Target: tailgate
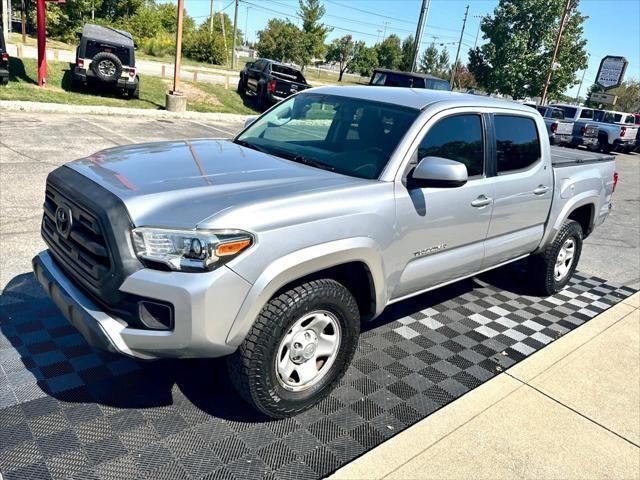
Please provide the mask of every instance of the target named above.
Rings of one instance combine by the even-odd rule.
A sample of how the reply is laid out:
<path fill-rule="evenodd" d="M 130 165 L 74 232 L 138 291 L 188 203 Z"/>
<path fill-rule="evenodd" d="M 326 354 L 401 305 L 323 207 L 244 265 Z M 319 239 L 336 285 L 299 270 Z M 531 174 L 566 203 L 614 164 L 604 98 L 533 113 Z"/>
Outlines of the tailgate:
<path fill-rule="evenodd" d="M 573 123 L 571 122 L 566 122 L 558 121 L 558 125 L 555 133 L 558 135 L 571 135 L 573 131 Z"/>
<path fill-rule="evenodd" d="M 273 92 L 275 95 L 285 97 L 296 93 L 309 87 L 304 84 L 281 79 L 275 78 L 276 82 L 275 91 Z"/>
<path fill-rule="evenodd" d="M 621 127 L 626 129 L 625 130 L 624 134 L 620 137 L 624 140 L 634 140 L 636 137 L 638 129 L 637 127 Z"/>

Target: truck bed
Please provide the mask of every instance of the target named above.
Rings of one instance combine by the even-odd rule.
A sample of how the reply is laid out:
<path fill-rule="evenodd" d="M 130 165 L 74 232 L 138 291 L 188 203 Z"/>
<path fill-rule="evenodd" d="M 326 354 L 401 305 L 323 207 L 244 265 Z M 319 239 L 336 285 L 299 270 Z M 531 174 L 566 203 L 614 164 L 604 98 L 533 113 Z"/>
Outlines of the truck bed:
<path fill-rule="evenodd" d="M 566 148 L 555 146 L 551 146 L 551 153 L 552 165 L 555 167 L 562 167 L 580 164 L 607 162 L 615 160 L 615 156 L 608 154 Z"/>

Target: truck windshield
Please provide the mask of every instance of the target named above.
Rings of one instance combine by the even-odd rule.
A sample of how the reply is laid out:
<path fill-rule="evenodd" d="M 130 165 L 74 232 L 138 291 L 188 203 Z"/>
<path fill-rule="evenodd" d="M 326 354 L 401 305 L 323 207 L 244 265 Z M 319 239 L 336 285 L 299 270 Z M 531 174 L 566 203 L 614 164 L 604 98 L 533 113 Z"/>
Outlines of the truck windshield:
<path fill-rule="evenodd" d="M 238 144 L 290 160 L 360 178 L 371 179 L 378 178 L 404 134 L 420 113 L 417 109 L 361 99 L 310 93 L 298 95 L 282 102 L 260 118 L 233 141 Z"/>
<path fill-rule="evenodd" d="M 574 118 L 576 114 L 577 110 L 576 108 L 564 106 L 561 106 L 557 108 L 559 108 L 563 110 L 565 119 L 566 118 Z"/>

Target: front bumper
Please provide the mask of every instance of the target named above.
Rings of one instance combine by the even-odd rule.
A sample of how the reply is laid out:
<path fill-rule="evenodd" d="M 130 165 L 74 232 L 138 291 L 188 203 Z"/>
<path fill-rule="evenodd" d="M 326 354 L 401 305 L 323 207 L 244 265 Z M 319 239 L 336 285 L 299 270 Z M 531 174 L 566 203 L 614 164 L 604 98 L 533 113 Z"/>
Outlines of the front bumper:
<path fill-rule="evenodd" d="M 227 267 L 221 267 L 211 272 L 194 274 L 190 273 L 157 271 L 149 269 L 142 269 L 127 277 L 120 290 L 131 294 L 160 299 L 174 306 L 175 329 L 169 331 L 151 330 L 128 327 L 126 323 L 109 315 L 88 298 L 65 274 L 46 250 L 32 259 L 34 273 L 46 292 L 70 323 L 75 326 L 91 346 L 147 360 L 161 358 L 209 358 L 227 355 L 235 351 L 236 347 L 227 345 L 225 341 L 251 285 Z"/>

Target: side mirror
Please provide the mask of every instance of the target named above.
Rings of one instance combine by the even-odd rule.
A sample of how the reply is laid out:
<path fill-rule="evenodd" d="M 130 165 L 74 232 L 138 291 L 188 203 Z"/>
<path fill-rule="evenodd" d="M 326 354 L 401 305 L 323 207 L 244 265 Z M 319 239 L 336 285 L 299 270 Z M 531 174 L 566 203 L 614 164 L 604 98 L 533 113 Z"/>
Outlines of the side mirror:
<path fill-rule="evenodd" d="M 256 116 L 250 116 L 246 118 L 244 124 L 244 128 L 246 128 L 250 126 L 251 124 L 255 122 L 258 117 Z"/>
<path fill-rule="evenodd" d="M 411 185 L 418 187 L 433 187 L 448 188 L 459 187 L 465 184 L 468 180 L 468 174 L 466 166 L 463 163 L 448 159 L 439 157 L 428 156 L 423 158 L 414 169 L 409 179 Z"/>

